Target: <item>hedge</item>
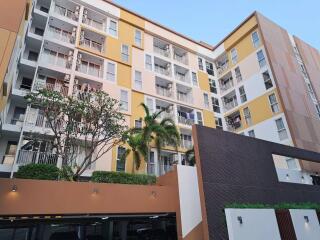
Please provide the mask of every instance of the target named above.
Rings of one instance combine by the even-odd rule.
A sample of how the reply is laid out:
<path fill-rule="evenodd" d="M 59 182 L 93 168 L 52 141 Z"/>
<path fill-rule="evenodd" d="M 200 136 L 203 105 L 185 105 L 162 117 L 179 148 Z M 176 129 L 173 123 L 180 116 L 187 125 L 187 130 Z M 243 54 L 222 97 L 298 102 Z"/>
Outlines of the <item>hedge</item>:
<path fill-rule="evenodd" d="M 156 182 L 156 177 L 151 175 L 139 174 L 133 174 L 122 172 L 118 172 L 98 171 L 94 171 L 92 174 L 91 180 L 94 182 L 103 183 L 110 183 L 129 184 L 146 185 L 155 184 Z"/>
<path fill-rule="evenodd" d="M 16 174 L 15 175 L 16 178 L 26 179 L 30 179 L 49 180 L 57 180 L 59 175 L 59 170 L 56 166 L 47 164 L 27 164 L 29 165 L 20 166 Z"/>

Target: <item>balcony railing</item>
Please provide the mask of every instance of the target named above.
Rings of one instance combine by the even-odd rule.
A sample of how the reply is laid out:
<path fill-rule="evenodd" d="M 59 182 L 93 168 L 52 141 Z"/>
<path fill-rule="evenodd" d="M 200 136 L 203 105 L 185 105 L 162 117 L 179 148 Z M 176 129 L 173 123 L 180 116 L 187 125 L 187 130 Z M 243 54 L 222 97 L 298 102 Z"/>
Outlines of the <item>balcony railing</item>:
<path fill-rule="evenodd" d="M 180 81 L 188 83 L 190 83 L 190 79 L 188 74 L 180 74 L 176 72 L 175 74 L 175 78 Z"/>
<path fill-rule="evenodd" d="M 103 73 L 102 68 L 100 65 L 99 68 L 91 66 L 90 64 L 85 64 L 81 63 L 77 69 L 77 71 L 96 77 L 101 78 L 103 77 Z"/>
<path fill-rule="evenodd" d="M 184 148 L 188 149 L 192 148 L 193 144 L 192 141 L 187 140 L 183 140 L 182 138 L 180 145 L 183 149 Z"/>
<path fill-rule="evenodd" d="M 193 97 L 189 94 L 185 94 L 178 92 L 177 93 L 177 100 L 188 103 L 191 103 L 192 105 L 193 101 Z"/>
<path fill-rule="evenodd" d="M 59 53 L 55 55 L 50 55 L 52 54 L 47 53 L 44 51 L 41 55 L 41 60 L 43 63 L 55 65 L 63 68 L 67 68 L 69 69 L 71 68 L 71 64 L 66 64 L 68 63 L 67 56 L 68 55 L 61 54 Z"/>
<path fill-rule="evenodd" d="M 162 96 L 169 97 L 173 96 L 172 95 L 172 90 L 166 89 L 168 88 L 160 87 L 156 86 L 156 93 Z"/>
<path fill-rule="evenodd" d="M 99 43 L 89 39 L 84 39 L 84 41 L 80 42 L 80 46 L 81 45 L 85 47 L 89 48 L 95 51 L 97 51 L 101 53 L 103 50 L 102 44 Z"/>
<path fill-rule="evenodd" d="M 48 36 L 61 41 L 69 43 L 73 43 L 73 41 L 72 34 L 70 32 L 64 31 L 63 30 L 51 27 L 49 27 L 48 30 Z"/>
<path fill-rule="evenodd" d="M 223 74 L 229 67 L 229 66 L 228 62 L 227 62 L 223 64 L 218 66 L 217 68 L 218 74 L 219 75 Z"/>
<path fill-rule="evenodd" d="M 188 59 L 186 55 L 186 54 L 182 56 L 178 55 L 179 54 L 174 53 L 174 59 L 178 61 L 179 62 L 184 63 L 182 64 L 188 65 Z"/>
<path fill-rule="evenodd" d="M 154 44 L 154 52 L 155 52 L 161 55 L 166 57 L 170 57 L 170 50 L 167 50 L 162 48 L 158 46 L 155 46 Z"/>
<path fill-rule="evenodd" d="M 171 75 L 171 71 L 167 68 L 163 67 L 159 65 L 156 65 L 154 66 L 155 72 L 162 74 L 166 76 L 170 76 Z"/>
<path fill-rule="evenodd" d="M 17 164 L 22 165 L 31 164 L 29 163 L 40 164 L 46 164 L 57 165 L 58 159 L 58 155 L 53 153 L 47 152 L 43 152 L 24 150 L 19 150 L 18 153 Z"/>
<path fill-rule="evenodd" d="M 174 119 L 174 114 L 171 112 L 167 112 L 166 111 L 162 112 L 159 116 L 159 119 L 170 118 L 170 119 Z"/>
<path fill-rule="evenodd" d="M 64 96 L 67 96 L 68 94 L 68 87 L 61 85 L 63 84 L 58 83 L 52 84 L 54 83 L 48 83 L 41 79 L 37 79 L 35 83 L 35 90 L 45 89 L 53 91 L 56 91 L 60 93 Z"/>
<path fill-rule="evenodd" d="M 89 18 L 85 18 L 87 19 L 84 19 L 83 23 L 88 24 L 86 25 L 93 26 L 91 27 L 101 30 L 105 29 L 104 28 L 104 24 L 102 23 Z"/>
<path fill-rule="evenodd" d="M 228 111 L 229 110 L 237 106 L 238 104 L 236 99 L 233 100 L 228 102 L 225 102 L 224 100 L 223 105 L 224 109 Z"/>
<path fill-rule="evenodd" d="M 195 120 L 190 118 L 186 118 L 182 116 L 178 116 L 178 122 L 186 125 L 190 125 L 190 126 L 194 124 L 195 122 Z"/>
<path fill-rule="evenodd" d="M 26 117 L 26 125 L 28 126 L 32 126 L 44 128 L 49 128 L 49 124 L 44 115 L 42 111 L 38 109 L 30 108 L 27 110 Z"/>
<path fill-rule="evenodd" d="M 234 86 L 233 80 L 231 78 L 230 80 L 222 84 L 221 82 L 220 88 L 222 92 L 226 91 Z"/>
<path fill-rule="evenodd" d="M 78 16 L 76 16 L 75 12 L 71 10 L 70 10 L 58 5 L 55 5 L 54 12 L 62 16 L 64 16 L 75 21 L 78 21 Z"/>

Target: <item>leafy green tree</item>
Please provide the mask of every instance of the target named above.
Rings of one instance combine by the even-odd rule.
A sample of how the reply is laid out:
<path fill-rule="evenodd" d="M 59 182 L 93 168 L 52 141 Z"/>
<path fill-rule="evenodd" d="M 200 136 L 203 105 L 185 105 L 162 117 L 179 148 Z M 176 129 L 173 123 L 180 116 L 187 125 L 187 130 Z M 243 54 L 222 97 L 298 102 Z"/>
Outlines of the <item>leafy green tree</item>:
<path fill-rule="evenodd" d="M 190 166 L 194 166 L 195 164 L 195 158 L 194 147 L 190 148 L 192 149 L 188 149 L 185 153 L 186 159 L 186 164 Z"/>
<path fill-rule="evenodd" d="M 134 128 L 130 129 L 129 134 L 126 141 L 132 150 L 136 167 L 138 169 L 141 163 L 141 157 L 144 157 L 145 161 L 148 162 L 150 149 L 152 143 L 154 143 L 159 155 L 161 149 L 167 145 L 171 145 L 177 150 L 180 143 L 180 135 L 177 127 L 173 119 L 169 118 L 165 118 L 159 119 L 161 114 L 164 110 L 159 111 L 154 113 L 151 113 L 148 107 L 143 103 L 141 103 L 145 113 L 143 120 L 143 128 Z"/>
<path fill-rule="evenodd" d="M 62 159 L 62 165 L 71 168 L 72 171 L 64 170 L 64 179 L 70 178 L 74 180 L 78 180 L 79 176 L 94 163 L 106 153 L 121 142 L 123 133 L 126 131 L 127 127 L 125 123 L 124 115 L 119 110 L 119 102 L 111 97 L 104 91 L 86 92 L 81 97 L 65 96 L 56 91 L 42 89 L 37 92 L 33 92 L 26 96 L 31 106 L 41 109 L 44 113 L 44 116 L 50 129 L 49 135 L 53 138 L 53 143 L 57 156 Z M 79 148 L 84 149 L 84 155 L 83 159 L 79 159 Z M 71 174 L 73 176 L 65 176 Z"/>

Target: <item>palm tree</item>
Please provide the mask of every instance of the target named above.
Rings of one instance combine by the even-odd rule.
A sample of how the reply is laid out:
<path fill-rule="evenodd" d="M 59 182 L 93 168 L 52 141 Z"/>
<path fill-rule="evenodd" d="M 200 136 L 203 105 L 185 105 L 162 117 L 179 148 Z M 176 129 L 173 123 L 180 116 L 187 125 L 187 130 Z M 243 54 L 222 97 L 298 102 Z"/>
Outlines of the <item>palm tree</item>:
<path fill-rule="evenodd" d="M 187 150 L 185 153 L 186 160 L 186 164 L 188 164 L 190 166 L 194 166 L 195 164 L 195 158 L 194 147 L 191 147 L 193 148 Z"/>
<path fill-rule="evenodd" d="M 141 103 L 145 113 L 143 120 L 143 128 L 134 128 L 130 130 L 129 136 L 126 141 L 132 150 L 135 158 L 136 167 L 140 166 L 141 156 L 143 156 L 146 162 L 148 162 L 151 143 L 154 142 L 156 148 L 159 156 L 161 148 L 167 145 L 172 145 L 177 150 L 180 143 L 180 135 L 178 129 L 175 124 L 174 120 L 170 118 L 164 118 L 159 121 L 160 114 L 166 110 L 162 110 L 154 113 L 151 113 L 148 107 L 143 103 Z"/>

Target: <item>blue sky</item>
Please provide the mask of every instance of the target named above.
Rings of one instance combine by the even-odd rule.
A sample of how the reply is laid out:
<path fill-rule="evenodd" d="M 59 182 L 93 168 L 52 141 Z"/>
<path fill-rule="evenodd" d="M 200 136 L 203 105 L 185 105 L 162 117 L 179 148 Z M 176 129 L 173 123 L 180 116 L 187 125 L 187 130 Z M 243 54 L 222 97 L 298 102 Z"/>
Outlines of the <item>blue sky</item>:
<path fill-rule="evenodd" d="M 320 50 L 320 0 L 112 0 L 119 4 L 144 16 L 186 35 L 196 40 L 201 40 L 214 45 L 230 32 L 249 15 L 255 10 L 257 10 L 280 25 L 285 28 L 292 34 L 296 35 L 308 43 Z"/>

